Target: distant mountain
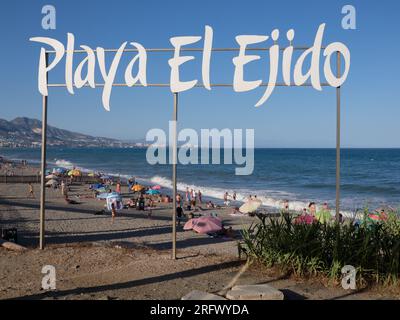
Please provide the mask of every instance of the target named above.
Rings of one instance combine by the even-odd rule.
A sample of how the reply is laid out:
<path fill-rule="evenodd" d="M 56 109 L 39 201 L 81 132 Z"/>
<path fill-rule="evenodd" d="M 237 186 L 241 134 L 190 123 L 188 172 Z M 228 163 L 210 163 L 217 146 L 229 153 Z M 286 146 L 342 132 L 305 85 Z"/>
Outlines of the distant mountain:
<path fill-rule="evenodd" d="M 37 147 L 41 145 L 42 122 L 36 119 L 32 119 L 24 117 L 18 117 L 11 121 L 0 119 L 0 146 L 7 147 Z M 48 125 L 47 130 L 47 145 L 52 146 L 81 147 L 127 147 L 142 146 L 141 143 L 124 142 L 124 141 L 102 137 L 96 137 L 53 127 Z"/>

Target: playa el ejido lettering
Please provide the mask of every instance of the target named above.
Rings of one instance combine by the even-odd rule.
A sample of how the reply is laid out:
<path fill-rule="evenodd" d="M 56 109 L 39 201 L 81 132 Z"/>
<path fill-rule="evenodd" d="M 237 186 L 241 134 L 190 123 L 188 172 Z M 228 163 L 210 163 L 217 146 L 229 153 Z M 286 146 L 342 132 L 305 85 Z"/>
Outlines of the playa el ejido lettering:
<path fill-rule="evenodd" d="M 278 43 L 280 36 L 280 31 L 275 28 L 269 35 L 239 35 L 235 37 L 239 53 L 232 59 L 233 67 L 233 82 L 232 87 L 235 92 L 244 92 L 254 90 L 262 84 L 262 80 L 245 80 L 245 66 L 251 62 L 261 59 L 261 55 L 249 54 L 245 53 L 250 45 L 272 42 L 269 48 L 269 75 L 265 91 L 255 105 L 257 107 L 263 105 L 272 94 L 277 83 L 280 65 L 281 65 L 283 82 L 287 86 L 301 86 L 310 80 L 312 87 L 316 90 L 322 91 L 320 71 L 321 53 L 323 57 L 323 69 L 324 77 L 328 85 L 332 87 L 339 87 L 345 82 L 349 72 L 351 56 L 348 47 L 340 42 L 332 42 L 324 48 L 322 44 L 326 25 L 324 22 L 318 27 L 313 44 L 300 55 L 294 64 L 293 57 L 295 31 L 291 29 L 287 31 L 285 38 L 289 45 L 282 48 Z M 101 47 L 94 49 L 86 45 L 81 45 L 80 47 L 85 56 L 74 71 L 73 65 L 76 58 L 75 37 L 72 33 L 68 33 L 66 46 L 61 42 L 55 39 L 47 37 L 31 37 L 30 41 L 37 42 L 50 47 L 50 52 L 54 54 L 54 59 L 48 64 L 46 56 L 46 48 L 41 48 L 38 73 L 38 90 L 44 96 L 48 96 L 48 73 L 52 70 L 65 58 L 65 84 L 69 93 L 74 95 L 74 87 L 78 89 L 87 86 L 96 88 L 95 77 L 96 60 L 104 81 L 102 96 L 102 102 L 105 110 L 110 111 L 110 96 L 123 53 L 129 49 L 137 53 L 125 68 L 125 86 L 130 87 L 139 84 L 144 87 L 148 86 L 147 63 L 147 50 L 142 44 L 135 42 L 124 42 L 115 52 L 111 65 L 107 71 L 106 56 L 107 50 Z M 196 58 L 190 55 L 183 55 L 185 46 L 198 43 L 202 38 L 201 36 L 179 36 L 170 38 L 174 54 L 168 61 L 170 68 L 170 90 L 175 93 L 183 92 L 191 89 L 198 84 L 198 78 L 190 81 L 181 81 L 180 73 L 184 63 Z M 211 91 L 210 70 L 213 48 L 213 30 L 210 26 L 206 26 L 202 51 L 202 68 L 201 68 L 203 87 Z M 338 78 L 331 66 L 332 55 L 339 53 L 344 59 L 344 73 Z M 304 74 L 305 61 L 309 56 L 311 60 L 309 70 Z M 136 64 L 138 70 L 136 76 L 131 75 Z M 293 76 L 290 75 L 294 65 Z"/>

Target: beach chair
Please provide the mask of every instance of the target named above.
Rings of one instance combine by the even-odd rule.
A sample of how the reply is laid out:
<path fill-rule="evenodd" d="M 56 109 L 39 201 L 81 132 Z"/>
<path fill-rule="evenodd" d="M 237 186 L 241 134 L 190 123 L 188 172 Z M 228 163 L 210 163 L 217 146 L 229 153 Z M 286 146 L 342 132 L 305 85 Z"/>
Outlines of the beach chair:
<path fill-rule="evenodd" d="M 17 243 L 18 239 L 17 234 L 17 229 L 15 228 L 2 228 L 1 231 L 1 239 L 5 240 L 6 241 Z"/>

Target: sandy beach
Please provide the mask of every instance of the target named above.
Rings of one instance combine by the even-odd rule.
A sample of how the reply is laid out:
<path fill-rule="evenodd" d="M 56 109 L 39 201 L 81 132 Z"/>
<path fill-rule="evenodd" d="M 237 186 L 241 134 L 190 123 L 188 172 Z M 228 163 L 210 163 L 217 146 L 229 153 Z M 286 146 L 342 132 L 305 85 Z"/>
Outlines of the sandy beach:
<path fill-rule="evenodd" d="M 231 206 L 208 210 L 203 203 L 198 213 L 205 214 L 215 213 L 222 219 L 225 227 L 233 227 L 235 238 L 213 237 L 183 230 L 182 226 L 177 228 L 177 260 L 171 260 L 171 233 L 172 229 L 171 204 L 157 203 L 149 218 L 148 211 L 139 211 L 133 208 L 122 209 L 113 220 L 109 212 L 98 214 L 104 207 L 105 201 L 94 199 L 88 185 L 75 183 L 70 186 L 69 198 L 77 204 L 67 204 L 59 189 L 46 189 L 46 250 L 38 250 L 39 220 L 39 202 L 40 184 L 33 184 L 35 198 L 28 198 L 28 185 L 24 183 L 1 183 L 0 188 L 0 219 L 2 228 L 18 228 L 18 243 L 29 248 L 24 252 L 16 252 L 0 248 L 0 298 L 45 299 L 179 299 L 192 290 L 202 290 L 210 292 L 217 292 L 227 285 L 246 261 L 238 259 L 238 242 L 240 238 L 240 231 L 255 222 L 256 218 L 247 216 L 233 216 Z M 323 279 L 295 279 L 258 265 L 252 265 L 238 280 L 238 284 L 268 283 L 284 292 L 286 299 L 359 299 L 394 298 L 399 297 L 397 291 L 375 288 L 348 293 L 337 284 L 327 284 Z M 57 290 L 50 292 L 41 291 L 41 268 L 46 264 L 55 265 L 57 272 Z M 126 186 L 121 186 L 124 199 L 131 197 Z M 35 172 L 36 168 L 27 167 L 25 172 Z"/>

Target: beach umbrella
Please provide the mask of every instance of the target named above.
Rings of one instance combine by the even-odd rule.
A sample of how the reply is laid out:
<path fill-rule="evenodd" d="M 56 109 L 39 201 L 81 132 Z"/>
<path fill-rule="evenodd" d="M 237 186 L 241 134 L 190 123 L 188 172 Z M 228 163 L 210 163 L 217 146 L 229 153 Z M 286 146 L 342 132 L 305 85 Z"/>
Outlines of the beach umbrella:
<path fill-rule="evenodd" d="M 54 186 L 58 185 L 58 181 L 57 181 L 53 179 L 49 180 L 47 183 L 46 181 L 46 186 Z"/>
<path fill-rule="evenodd" d="M 89 186 L 89 189 L 94 190 L 102 188 L 103 188 L 107 187 L 105 185 L 100 183 L 95 183 L 97 184 L 93 184 Z"/>
<path fill-rule="evenodd" d="M 161 188 L 161 186 L 160 185 L 156 185 L 152 187 L 152 190 L 160 190 Z"/>
<path fill-rule="evenodd" d="M 54 173 L 52 174 L 63 174 L 68 171 L 67 169 L 60 167 L 55 167 L 52 172 Z"/>
<path fill-rule="evenodd" d="M 203 216 L 205 217 L 195 218 L 191 219 L 192 226 L 191 227 L 195 232 L 202 234 L 212 233 L 220 231 L 222 228 L 222 223 L 220 219 L 216 217 L 208 216 Z M 185 224 L 186 228 L 190 227 L 189 220 L 189 222 Z"/>
<path fill-rule="evenodd" d="M 240 212 L 245 213 L 251 213 L 255 211 L 262 205 L 262 201 L 257 199 L 258 200 L 250 200 L 243 204 L 239 209 Z"/>
<path fill-rule="evenodd" d="M 70 170 L 68 173 L 68 176 L 80 176 L 82 175 L 81 171 L 77 169 L 72 169 L 74 170 Z"/>
<path fill-rule="evenodd" d="M 138 192 L 144 189 L 144 186 L 138 184 L 136 185 L 135 185 L 132 187 L 132 191 L 137 192 Z"/>
<path fill-rule="evenodd" d="M 148 190 L 146 193 L 146 194 L 153 195 L 159 194 L 161 193 L 157 190 L 150 189 L 152 190 Z"/>
<path fill-rule="evenodd" d="M 46 178 L 47 179 L 58 179 L 58 176 L 57 176 L 53 174 L 49 174 L 51 175 L 47 175 Z"/>
<path fill-rule="evenodd" d="M 385 212 L 374 212 L 376 213 L 372 213 L 368 214 L 368 218 L 367 219 L 373 222 L 382 221 L 384 221 L 388 219 L 387 213 Z"/>
<path fill-rule="evenodd" d="M 100 178 L 100 179 L 105 180 L 112 180 L 112 177 L 108 175 L 102 175 Z"/>

